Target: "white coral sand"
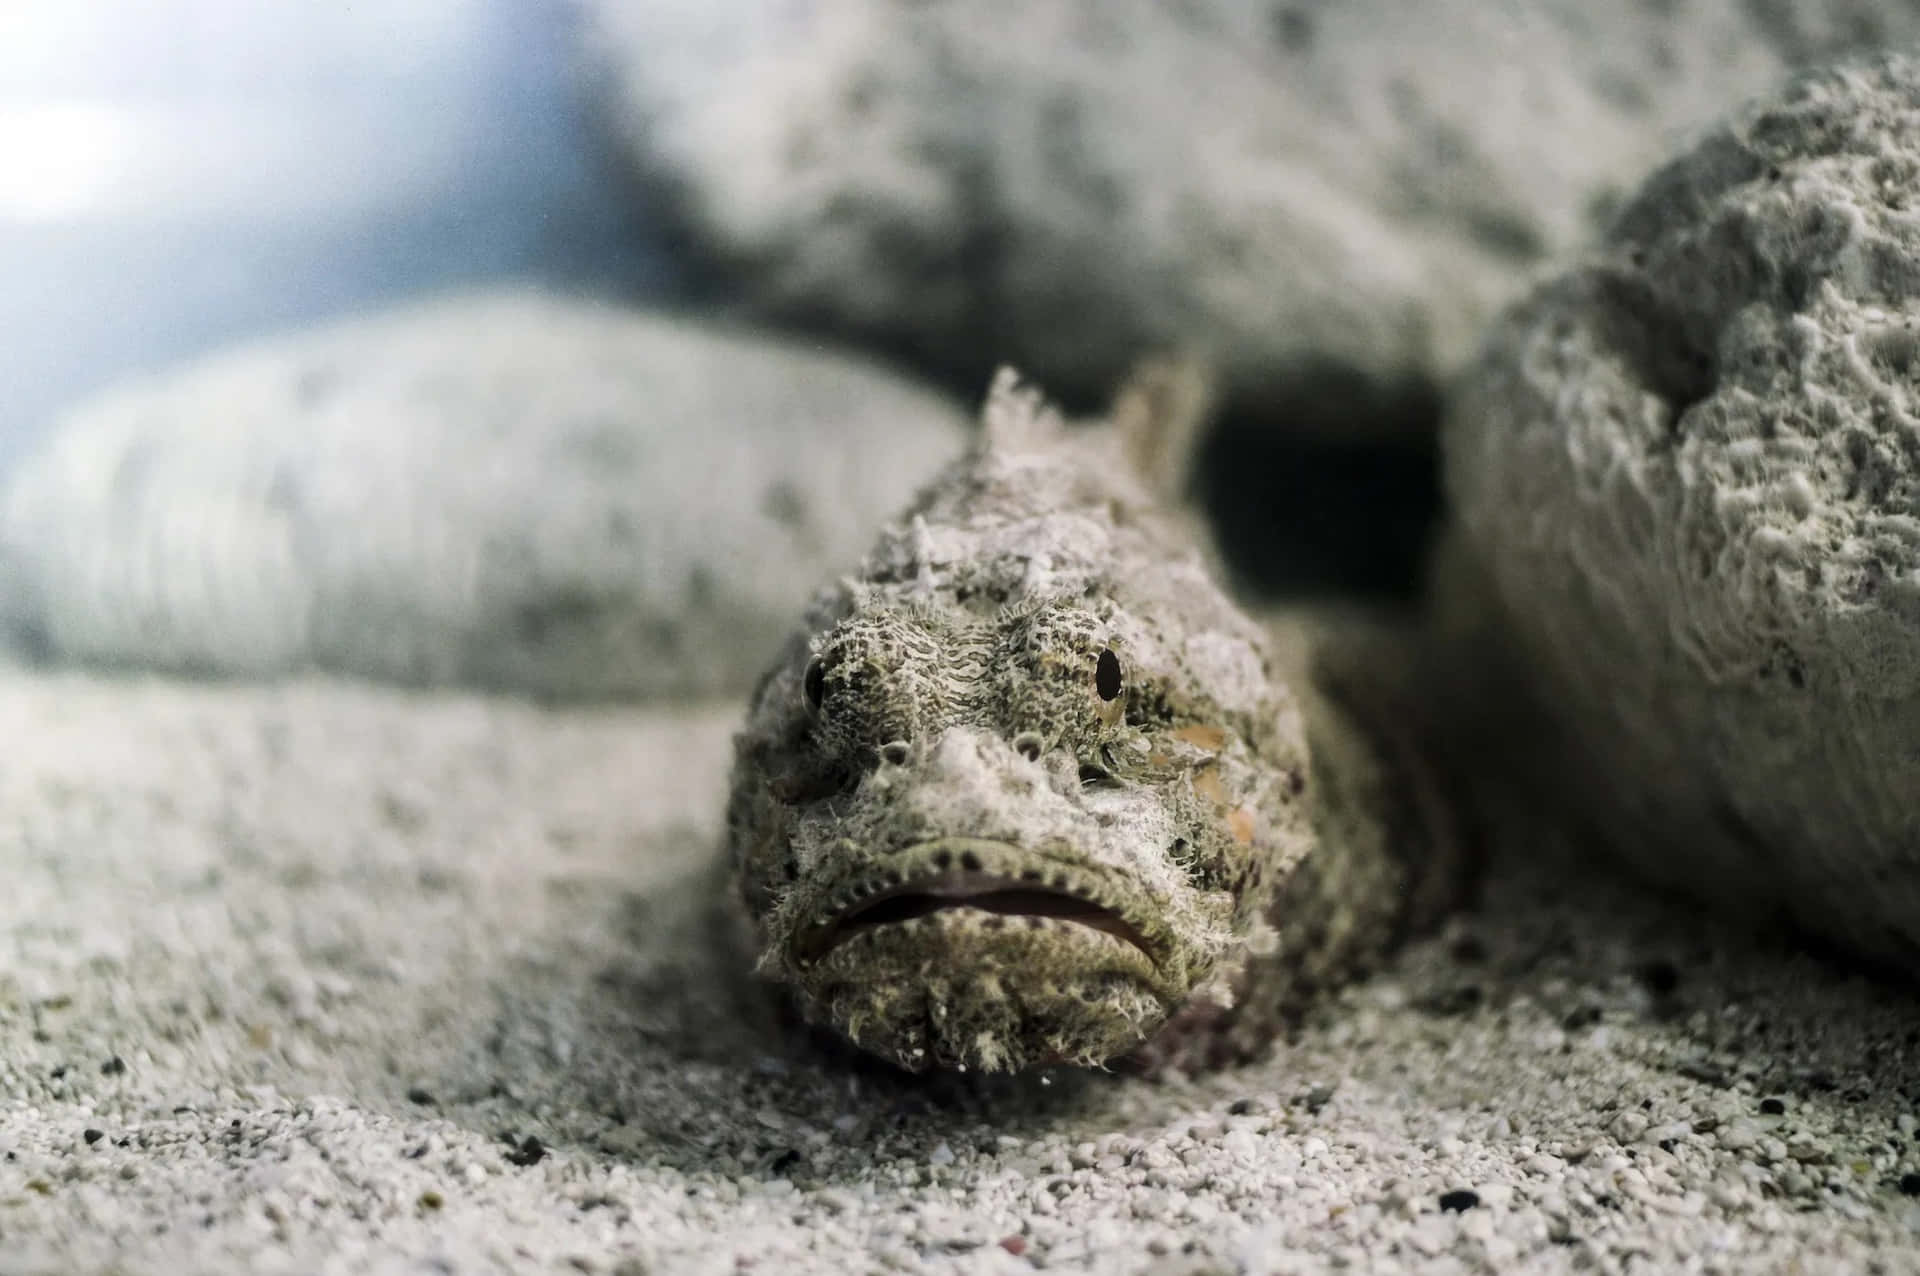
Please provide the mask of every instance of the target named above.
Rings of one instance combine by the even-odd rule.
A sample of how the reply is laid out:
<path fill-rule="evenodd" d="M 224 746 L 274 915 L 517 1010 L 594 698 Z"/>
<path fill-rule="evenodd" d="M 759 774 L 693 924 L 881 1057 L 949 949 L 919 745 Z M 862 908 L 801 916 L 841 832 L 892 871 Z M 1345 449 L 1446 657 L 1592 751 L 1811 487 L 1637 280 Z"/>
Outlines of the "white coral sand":
<path fill-rule="evenodd" d="M 0 1272 L 1021 1272 L 1034 1267 L 1109 1272 L 1898 1270 L 1917 1255 L 1911 1053 L 1920 1016 L 1910 997 L 1705 927 L 1697 917 L 1567 869 L 1528 833 L 1510 832 L 1480 907 L 1332 1005 L 1268 1063 L 1188 1083 L 1061 1075 L 1020 1084 L 924 1084 L 834 1058 L 782 1034 L 713 937 L 711 867 L 735 708 L 547 710 L 471 696 L 416 695 L 320 681 L 251 688 L 6 671 L 0 684 Z"/>

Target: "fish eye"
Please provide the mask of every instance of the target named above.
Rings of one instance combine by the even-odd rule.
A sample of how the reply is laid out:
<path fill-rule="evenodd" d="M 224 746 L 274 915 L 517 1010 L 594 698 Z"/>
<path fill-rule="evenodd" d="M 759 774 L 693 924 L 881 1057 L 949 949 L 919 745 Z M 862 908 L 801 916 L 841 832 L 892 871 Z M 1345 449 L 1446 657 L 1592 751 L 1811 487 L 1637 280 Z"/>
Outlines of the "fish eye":
<path fill-rule="evenodd" d="M 1102 650 L 1096 662 L 1095 679 L 1095 690 L 1102 701 L 1111 702 L 1121 695 L 1123 687 L 1122 669 L 1118 658 L 1110 648 Z"/>
<path fill-rule="evenodd" d="M 807 707 L 810 713 L 820 713 L 824 697 L 824 666 L 822 660 L 816 656 L 809 661 L 803 676 L 802 692 Z"/>

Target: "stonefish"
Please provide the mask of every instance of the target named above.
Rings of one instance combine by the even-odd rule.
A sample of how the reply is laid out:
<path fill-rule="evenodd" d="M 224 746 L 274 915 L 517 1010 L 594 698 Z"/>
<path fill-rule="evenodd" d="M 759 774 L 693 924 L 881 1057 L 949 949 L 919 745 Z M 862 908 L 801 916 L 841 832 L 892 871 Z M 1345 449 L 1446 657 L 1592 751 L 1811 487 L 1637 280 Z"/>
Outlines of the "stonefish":
<path fill-rule="evenodd" d="M 1255 621 L 1226 596 L 1205 534 L 1176 498 L 1205 394 L 1180 362 L 1144 366 L 1100 423 L 1069 422 L 1007 370 L 994 380 L 976 443 L 884 531 L 855 576 L 825 586 L 755 693 L 737 748 L 728 827 L 739 892 L 759 949 L 758 972 L 785 985 L 802 1017 L 905 1069 L 1015 1070 L 1053 1064 L 1206 1068 L 1255 1054 L 1316 990 L 1359 972 L 1447 898 L 1454 841 L 1422 752 L 1401 741 L 1370 638 L 1319 645 L 1320 657 L 1289 659 L 1299 644 Z"/>

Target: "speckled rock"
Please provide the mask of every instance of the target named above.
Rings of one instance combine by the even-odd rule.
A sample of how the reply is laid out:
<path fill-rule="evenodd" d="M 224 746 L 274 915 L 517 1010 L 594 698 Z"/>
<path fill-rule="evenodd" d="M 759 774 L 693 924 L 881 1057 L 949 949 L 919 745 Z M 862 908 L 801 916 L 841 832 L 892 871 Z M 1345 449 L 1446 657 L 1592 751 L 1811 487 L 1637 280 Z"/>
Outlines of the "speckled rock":
<path fill-rule="evenodd" d="M 1485 571 L 1541 701 L 1569 735 L 1572 785 L 1623 848 L 1650 869 L 1717 895 L 1775 908 L 1863 953 L 1920 970 L 1920 415 L 1920 58 L 1892 56 L 1809 77 L 1745 109 L 1653 177 L 1621 215 L 1604 248 L 1506 315 L 1451 408 L 1444 444 L 1464 544 Z"/>
<path fill-rule="evenodd" d="M 1003 359 L 1088 408 L 1142 351 L 1170 342 L 1208 345 L 1227 365 L 1234 408 L 1304 427 L 1380 433 L 1430 430 L 1432 379 L 1456 369 L 1535 263 L 1592 237 L 1597 219 L 1689 130 L 1811 57 L 1920 36 L 1920 10 L 1904 0 L 1697 0 L 1693 4 L 1519 0 L 1298 0 L 1076 0 L 1038 5 L 1011 0 L 901 4 L 886 0 L 591 0 L 589 38 L 604 77 L 606 110 L 635 170 L 678 211 L 698 246 L 754 310 L 905 350 L 973 386 Z M 1332 393 L 1351 401 L 1347 412 L 1312 410 Z"/>
<path fill-rule="evenodd" d="M 494 293 L 457 297 L 240 350 L 83 405 L 55 430 L 50 446 L 18 471 L 0 502 L 0 623 L 19 642 L 59 659 L 217 674 L 271 675 L 308 667 L 421 684 L 469 684 L 556 696 L 677 696 L 743 688 L 773 651 L 816 580 L 859 557 L 877 524 L 963 445 L 965 413 L 864 363 L 740 333 L 539 294 Z"/>

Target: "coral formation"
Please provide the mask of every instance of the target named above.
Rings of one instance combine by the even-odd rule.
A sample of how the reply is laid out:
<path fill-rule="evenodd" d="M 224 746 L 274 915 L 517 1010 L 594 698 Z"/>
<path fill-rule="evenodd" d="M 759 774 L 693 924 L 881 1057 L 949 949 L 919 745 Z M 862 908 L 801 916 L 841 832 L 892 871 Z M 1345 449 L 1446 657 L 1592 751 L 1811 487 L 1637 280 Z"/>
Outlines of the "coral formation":
<path fill-rule="evenodd" d="M 1444 444 L 1466 555 L 1483 570 L 1542 706 L 1568 738 L 1567 785 L 1627 854 L 1648 869 L 1725 900 L 1778 909 L 1862 953 L 1920 968 L 1920 483 L 1920 58 L 1894 55 L 1808 75 L 1740 111 L 1655 175 L 1623 210 L 1603 247 L 1506 316 L 1451 404 Z"/>
<path fill-rule="evenodd" d="M 604 111 L 632 166 L 682 219 L 692 242 L 753 311 L 909 353 L 972 388 L 998 360 L 1013 362 L 1071 402 L 1091 409 L 1138 356 L 1171 343 L 1203 342 L 1222 360 L 1231 408 L 1276 429 L 1302 430 L 1312 392 L 1345 389 L 1354 407 L 1326 424 L 1348 436 L 1432 430 L 1427 390 L 1469 357 L 1487 323 L 1541 264 L 1590 240 L 1616 201 L 1688 131 L 1802 62 L 1920 36 L 1920 10 L 1901 0 L 1695 0 L 1687 5 L 1571 0 L 1489 4 L 1482 0 L 1181 0 L 939 0 L 911 5 L 882 0 L 594 0 L 588 32 L 602 74 Z"/>

